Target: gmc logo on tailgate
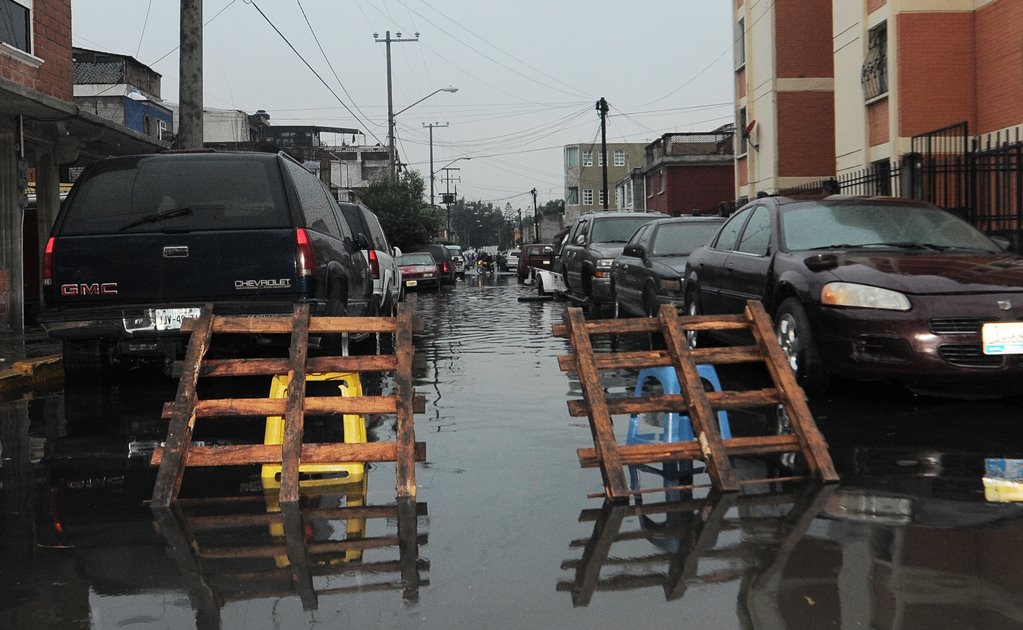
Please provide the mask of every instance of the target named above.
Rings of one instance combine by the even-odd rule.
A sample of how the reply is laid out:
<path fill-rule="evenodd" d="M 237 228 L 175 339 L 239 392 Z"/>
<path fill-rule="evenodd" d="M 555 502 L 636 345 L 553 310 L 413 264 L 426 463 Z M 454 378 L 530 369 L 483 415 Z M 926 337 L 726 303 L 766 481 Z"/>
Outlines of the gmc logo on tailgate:
<path fill-rule="evenodd" d="M 72 297 L 77 296 L 100 295 L 116 295 L 118 292 L 117 282 L 106 282 L 108 283 L 74 284 L 64 284 L 60 286 L 60 292 L 62 296 Z"/>

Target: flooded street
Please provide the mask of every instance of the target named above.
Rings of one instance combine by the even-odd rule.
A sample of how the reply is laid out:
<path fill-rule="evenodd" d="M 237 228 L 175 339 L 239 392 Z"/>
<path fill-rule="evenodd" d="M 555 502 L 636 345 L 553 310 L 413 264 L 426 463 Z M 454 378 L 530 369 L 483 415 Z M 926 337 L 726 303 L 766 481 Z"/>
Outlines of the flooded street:
<path fill-rule="evenodd" d="M 518 300 L 535 292 L 508 274 L 481 280 L 471 274 L 454 288 L 410 294 L 408 301 L 425 327 L 416 337 L 414 371 L 416 392 L 426 398 L 426 413 L 416 415 L 416 439 L 426 443 L 426 462 L 417 465 L 417 507 L 396 502 L 394 464 L 372 464 L 363 482 L 325 487 L 303 505 L 298 541 L 286 535 L 290 515 L 265 491 L 259 467 L 186 471 L 181 515 L 158 519 L 147 505 L 156 473 L 144 464 L 167 424 L 159 418 L 163 403 L 173 399 L 177 383 L 141 369 L 114 383 L 71 388 L 47 397 L 0 404 L 3 556 L 0 566 L 0 627 L 11 628 L 655 628 L 1023 628 L 1023 504 L 987 502 L 982 481 L 986 458 L 1023 457 L 1023 414 L 1018 400 L 949 400 L 912 395 L 896 387 L 846 384 L 811 406 L 843 482 L 828 486 L 799 481 L 763 485 L 724 495 L 708 490 L 646 494 L 642 501 L 618 506 L 590 496 L 603 492 L 599 470 L 580 468 L 575 449 L 594 446 L 586 419 L 569 417 L 565 401 L 582 395 L 575 375 L 560 372 L 557 357 L 571 350 L 550 328 L 565 319 L 565 303 Z M 308 582 L 283 551 L 304 538 L 311 555 Z M 394 440 L 393 421 L 371 423 L 370 440 Z M 751 459 L 736 466 L 763 477 L 764 463 Z M 735 414 L 732 429 L 767 420 Z M 749 377 L 738 369 L 720 375 L 726 385 Z M 196 498 L 236 496 L 212 508 Z"/>

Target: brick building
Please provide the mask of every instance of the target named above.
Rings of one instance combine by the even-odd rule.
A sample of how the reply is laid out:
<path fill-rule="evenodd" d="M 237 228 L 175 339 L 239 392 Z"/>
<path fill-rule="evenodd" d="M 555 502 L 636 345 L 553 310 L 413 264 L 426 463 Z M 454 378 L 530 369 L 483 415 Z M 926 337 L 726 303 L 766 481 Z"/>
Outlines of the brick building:
<path fill-rule="evenodd" d="M 5 0 L 5 20 L 0 20 L 0 328 L 18 330 L 23 328 L 26 293 L 24 231 L 25 209 L 29 201 L 27 191 L 30 180 L 35 182 L 36 223 L 30 231 L 38 239 L 45 239 L 59 206 L 60 167 L 77 165 L 115 153 L 148 152 L 170 145 L 78 108 L 73 101 L 71 0 Z M 38 268 L 38 260 L 29 265 L 33 270 Z"/>
<path fill-rule="evenodd" d="M 912 150 L 913 137 L 966 121 L 971 135 L 1018 134 L 1023 120 L 1023 47 L 1019 35 L 1023 30 L 1023 2 L 1008 0 L 833 0 L 827 3 L 816 0 L 735 0 L 735 68 L 737 137 L 736 180 L 737 196 L 746 197 L 867 169 L 885 169 Z"/>

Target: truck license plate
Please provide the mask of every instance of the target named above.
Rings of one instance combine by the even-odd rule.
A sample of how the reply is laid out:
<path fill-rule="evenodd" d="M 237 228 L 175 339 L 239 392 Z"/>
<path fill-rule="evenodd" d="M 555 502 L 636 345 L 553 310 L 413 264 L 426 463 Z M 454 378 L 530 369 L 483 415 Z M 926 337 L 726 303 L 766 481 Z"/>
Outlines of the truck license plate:
<path fill-rule="evenodd" d="M 199 316 L 200 310 L 197 306 L 187 308 L 165 309 L 155 309 L 154 316 L 154 322 L 156 330 L 175 330 L 180 329 L 183 320 L 189 318 L 194 318 Z"/>

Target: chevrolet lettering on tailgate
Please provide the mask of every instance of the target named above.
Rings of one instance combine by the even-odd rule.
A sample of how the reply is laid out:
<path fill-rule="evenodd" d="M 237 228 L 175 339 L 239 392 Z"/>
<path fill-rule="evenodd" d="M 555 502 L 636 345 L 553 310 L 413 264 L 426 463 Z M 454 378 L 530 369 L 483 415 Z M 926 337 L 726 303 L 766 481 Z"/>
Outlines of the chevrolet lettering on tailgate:
<path fill-rule="evenodd" d="M 236 290 L 278 289 L 286 289 L 291 287 L 291 282 L 289 278 L 283 278 L 279 279 L 242 280 L 235 280 L 234 285 Z"/>

